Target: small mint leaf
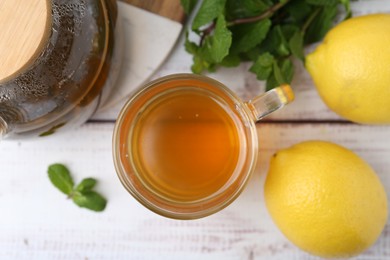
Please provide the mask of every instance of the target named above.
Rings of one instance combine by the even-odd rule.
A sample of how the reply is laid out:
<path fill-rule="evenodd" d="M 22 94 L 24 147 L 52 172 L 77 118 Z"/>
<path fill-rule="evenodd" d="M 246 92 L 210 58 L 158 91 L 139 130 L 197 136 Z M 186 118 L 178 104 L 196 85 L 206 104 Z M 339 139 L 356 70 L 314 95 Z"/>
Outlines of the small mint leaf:
<path fill-rule="evenodd" d="M 274 61 L 273 66 L 273 80 L 271 77 L 271 80 L 270 85 L 271 83 L 273 87 L 279 86 L 285 83 L 290 84 L 293 77 L 294 69 L 293 65 L 290 59 L 288 59 L 288 58 L 278 62 Z"/>
<path fill-rule="evenodd" d="M 290 54 L 289 46 L 284 34 L 285 33 L 291 30 L 282 30 L 282 27 L 279 25 L 277 25 L 272 28 L 268 34 L 266 39 L 262 42 L 261 46 L 261 50 L 264 52 L 269 52 L 275 55 L 276 56 L 286 56 Z"/>
<path fill-rule="evenodd" d="M 248 51 L 254 47 L 262 42 L 265 38 L 271 26 L 271 22 L 268 18 L 264 20 L 260 21 L 250 24 L 246 25 L 238 26 L 237 31 L 241 30 L 242 37 L 234 44 L 233 49 L 235 53 L 239 53 Z"/>
<path fill-rule="evenodd" d="M 266 83 L 266 91 L 268 91 L 279 86 L 280 85 L 275 78 L 274 73 L 271 73 L 271 74 L 267 80 Z"/>
<path fill-rule="evenodd" d="M 288 59 L 285 59 L 281 62 L 280 69 L 284 79 L 285 79 L 285 82 L 282 83 L 285 83 L 290 84 L 293 78 L 294 74 L 294 68 L 293 64 L 291 60 L 287 58 Z"/>
<path fill-rule="evenodd" d="M 97 182 L 96 179 L 92 178 L 85 178 L 76 186 L 75 190 L 81 192 L 88 191 L 93 189 Z"/>
<path fill-rule="evenodd" d="M 294 34 L 289 41 L 289 46 L 291 51 L 294 56 L 304 62 L 305 59 L 303 47 L 303 42 L 304 40 L 303 35 L 298 29 Z"/>
<path fill-rule="evenodd" d="M 280 85 L 287 82 L 287 81 L 282 73 L 282 72 L 277 62 L 275 61 L 273 64 L 273 68 L 274 76 L 276 80 L 276 82 Z"/>
<path fill-rule="evenodd" d="M 256 74 L 258 80 L 266 80 L 271 75 L 273 68 L 274 58 L 271 54 L 267 52 L 259 56 L 255 63 L 251 66 L 250 71 Z"/>
<path fill-rule="evenodd" d="M 298 22 L 304 22 L 305 19 L 310 16 L 313 11 L 312 10 L 312 6 L 311 6 L 307 3 L 304 1 L 301 0 L 297 1 L 291 1 L 288 6 L 288 9 L 286 10 L 290 15 L 293 21 L 298 24 Z"/>
<path fill-rule="evenodd" d="M 334 5 L 330 6 L 324 6 L 319 8 L 321 9 L 318 13 L 308 27 L 305 34 L 304 45 L 316 42 L 322 40 L 325 35 L 330 29 L 333 25 L 333 21 L 337 14 L 338 10 L 337 5 Z"/>
<path fill-rule="evenodd" d="M 196 15 L 192 24 L 192 28 L 193 30 L 197 30 L 201 27 L 209 23 L 210 23 L 221 14 L 222 14 L 225 6 L 226 0 L 204 0 L 201 5 L 199 10 Z"/>
<path fill-rule="evenodd" d="M 288 44 L 285 36 L 281 26 L 276 26 L 275 29 L 276 36 L 277 38 L 277 42 L 278 42 L 276 50 L 279 55 L 282 56 L 286 56 L 290 54 L 290 52 Z"/>
<path fill-rule="evenodd" d="M 105 208 L 107 203 L 106 199 L 99 194 L 99 193 L 92 191 L 87 191 L 83 192 L 77 192 L 73 195 L 72 199 L 74 203 L 78 205 L 80 207 L 89 209 L 98 212 L 103 211 Z"/>
<path fill-rule="evenodd" d="M 221 61 L 220 65 L 226 67 L 236 67 L 240 64 L 241 60 L 239 56 L 237 55 L 228 55 Z"/>
<path fill-rule="evenodd" d="M 196 54 L 198 55 L 194 55 L 193 60 L 193 64 L 191 67 L 192 72 L 196 74 L 200 74 L 205 70 L 206 70 L 210 67 L 210 63 L 204 60 L 201 56 L 201 54 Z"/>
<path fill-rule="evenodd" d="M 223 15 L 219 15 L 216 24 L 215 30 L 213 35 L 206 38 L 204 46 L 207 50 L 205 54 L 208 59 L 211 63 L 219 63 L 228 55 L 229 51 L 232 41 L 232 34 L 227 28 L 225 19 Z"/>
<path fill-rule="evenodd" d="M 49 178 L 53 185 L 59 189 L 59 190 L 67 195 L 71 194 L 73 190 L 74 183 L 68 169 L 63 165 L 61 164 L 53 164 L 48 167 L 48 174 Z"/>
<path fill-rule="evenodd" d="M 267 11 L 272 5 L 272 0 L 238 0 L 240 1 L 234 0 L 228 0 L 226 4 L 226 16 L 229 18 L 240 18 L 251 17 L 259 15 Z"/>

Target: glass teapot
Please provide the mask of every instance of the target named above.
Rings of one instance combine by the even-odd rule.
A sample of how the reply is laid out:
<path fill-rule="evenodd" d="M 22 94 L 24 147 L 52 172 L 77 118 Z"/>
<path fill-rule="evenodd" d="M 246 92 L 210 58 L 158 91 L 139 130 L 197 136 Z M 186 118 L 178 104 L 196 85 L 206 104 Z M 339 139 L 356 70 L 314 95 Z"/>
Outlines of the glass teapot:
<path fill-rule="evenodd" d="M 108 95 L 111 88 L 110 83 L 115 74 L 112 70 L 112 62 L 118 54 L 114 46 L 114 33 L 117 16 L 117 6 L 115 0 L 0 0 L 0 137 L 17 138 L 28 136 L 45 136 L 66 128 L 85 122 L 95 111 Z"/>

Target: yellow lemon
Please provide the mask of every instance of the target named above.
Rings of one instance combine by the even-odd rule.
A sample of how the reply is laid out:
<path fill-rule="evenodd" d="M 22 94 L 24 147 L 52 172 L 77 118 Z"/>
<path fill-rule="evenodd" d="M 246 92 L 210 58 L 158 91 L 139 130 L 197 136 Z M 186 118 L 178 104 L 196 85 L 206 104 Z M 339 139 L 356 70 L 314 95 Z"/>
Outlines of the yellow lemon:
<path fill-rule="evenodd" d="M 374 124 L 390 124 L 390 118 L 390 14 L 374 14 L 352 18 L 341 23 L 329 31 L 324 40 L 315 51 L 307 56 L 305 66 L 312 77 L 320 95 L 329 108 L 341 116 L 357 123 Z"/>
<path fill-rule="evenodd" d="M 270 167 L 265 184 L 265 202 L 271 216 L 276 224 L 289 240 L 302 249 L 312 254 L 324 257 L 343 257 L 355 255 L 365 250 L 376 241 L 384 227 L 387 220 L 387 198 L 383 186 L 372 168 L 353 152 L 336 144 L 320 141 L 307 141 L 277 152 L 271 160 Z"/>

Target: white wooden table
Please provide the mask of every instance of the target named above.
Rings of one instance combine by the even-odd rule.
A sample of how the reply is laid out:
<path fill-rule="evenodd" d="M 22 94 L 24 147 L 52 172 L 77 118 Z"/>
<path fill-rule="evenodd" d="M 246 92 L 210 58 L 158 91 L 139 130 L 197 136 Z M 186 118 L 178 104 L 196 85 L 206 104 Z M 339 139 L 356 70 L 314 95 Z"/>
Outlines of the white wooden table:
<path fill-rule="evenodd" d="M 273 223 L 265 207 L 263 197 L 263 186 L 270 158 L 275 151 L 305 140 L 328 140 L 352 149 L 372 165 L 390 196 L 390 126 L 364 126 L 346 122 L 327 109 L 320 99 L 307 73 L 301 68 L 293 83 L 296 94 L 296 101 L 284 110 L 277 113 L 258 124 L 260 152 L 257 169 L 244 192 L 235 202 L 222 211 L 204 219 L 188 221 L 181 221 L 166 219 L 149 211 L 136 202 L 122 187 L 115 173 L 111 152 L 111 136 L 118 108 L 98 113 L 92 120 L 73 131 L 43 139 L 28 141 L 3 141 L 0 146 L 0 259 L 317 259 L 298 249 L 285 238 Z M 47 166 L 56 162 L 67 164 L 77 181 L 90 176 L 98 178 L 100 182 L 97 189 L 108 198 L 109 202 L 105 212 L 97 213 L 79 208 L 51 185 L 47 176 Z M 247 71 L 247 64 L 234 69 L 223 69 L 211 75 L 233 89 L 243 98 L 248 98 L 263 91 L 262 83 Z M 178 72 L 189 72 L 191 57 L 184 51 L 182 38 L 170 58 L 152 78 Z M 376 244 L 356 259 L 390 259 L 390 224 L 388 224 Z M 370 3 L 360 2 L 353 4 L 354 13 L 374 12 Z M 389 1 L 371 1 L 383 3 L 390 13 Z"/>

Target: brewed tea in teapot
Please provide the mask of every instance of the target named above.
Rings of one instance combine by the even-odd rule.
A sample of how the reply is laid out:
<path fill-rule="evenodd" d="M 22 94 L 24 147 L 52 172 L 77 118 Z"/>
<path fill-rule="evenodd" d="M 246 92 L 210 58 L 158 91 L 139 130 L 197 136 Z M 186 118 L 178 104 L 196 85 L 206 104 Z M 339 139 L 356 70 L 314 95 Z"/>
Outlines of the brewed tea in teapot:
<path fill-rule="evenodd" d="M 114 47 L 115 39 L 114 33 L 117 16 L 116 0 L 0 0 L 0 134 L 9 138 L 16 138 L 28 136 L 45 136 L 68 127 L 83 123 L 89 118 L 108 94 L 111 87 L 107 84 L 114 73 L 111 71 L 113 55 L 117 55 Z"/>

